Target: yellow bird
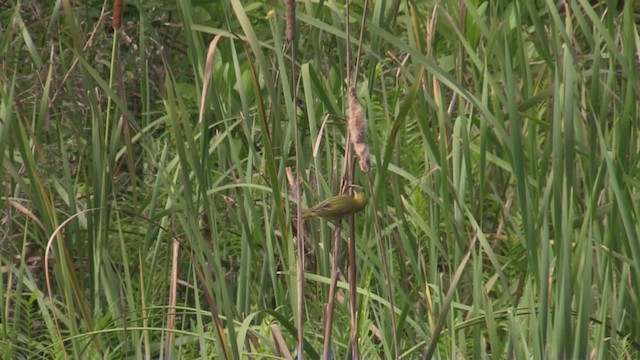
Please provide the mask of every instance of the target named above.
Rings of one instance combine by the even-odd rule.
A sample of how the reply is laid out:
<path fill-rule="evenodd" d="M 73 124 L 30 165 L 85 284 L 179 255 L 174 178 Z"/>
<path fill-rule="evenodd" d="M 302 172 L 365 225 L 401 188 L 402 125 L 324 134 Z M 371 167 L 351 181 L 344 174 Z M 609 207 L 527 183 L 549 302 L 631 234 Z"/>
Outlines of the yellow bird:
<path fill-rule="evenodd" d="M 359 192 L 352 196 L 345 194 L 332 197 L 325 200 L 316 205 L 311 208 L 302 210 L 302 218 L 304 219 L 312 217 L 321 217 L 332 221 L 336 221 L 340 220 L 344 217 L 357 212 L 362 211 L 365 207 L 368 201 L 364 193 Z"/>

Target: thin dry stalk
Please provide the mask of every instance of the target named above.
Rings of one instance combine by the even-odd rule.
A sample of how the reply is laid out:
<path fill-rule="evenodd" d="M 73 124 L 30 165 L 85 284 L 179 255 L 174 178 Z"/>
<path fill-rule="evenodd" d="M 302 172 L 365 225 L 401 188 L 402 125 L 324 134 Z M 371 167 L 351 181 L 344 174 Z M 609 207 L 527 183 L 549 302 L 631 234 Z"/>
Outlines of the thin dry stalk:
<path fill-rule="evenodd" d="M 328 359 L 330 354 L 332 329 L 335 306 L 337 288 L 338 270 L 338 266 L 337 262 L 341 241 L 341 223 L 336 227 L 332 251 L 331 272 L 331 279 L 329 293 L 329 299 L 325 309 L 325 324 L 324 335 L 323 354 L 322 359 Z"/>
<path fill-rule="evenodd" d="M 167 338 L 165 345 L 165 356 L 171 356 L 174 342 L 174 333 L 176 322 L 176 300 L 178 272 L 180 242 L 174 239 L 172 249 L 172 262 L 170 282 L 169 301 L 169 310 L 167 318 L 167 327 L 168 331 Z"/>

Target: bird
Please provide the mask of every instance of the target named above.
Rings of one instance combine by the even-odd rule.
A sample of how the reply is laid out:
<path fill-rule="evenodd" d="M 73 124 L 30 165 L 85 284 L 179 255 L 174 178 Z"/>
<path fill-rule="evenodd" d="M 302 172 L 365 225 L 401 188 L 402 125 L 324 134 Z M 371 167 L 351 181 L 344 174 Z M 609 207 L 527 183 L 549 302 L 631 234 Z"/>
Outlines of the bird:
<path fill-rule="evenodd" d="M 338 221 L 348 215 L 362 211 L 365 207 L 368 201 L 367 198 L 363 192 L 356 192 L 353 196 L 345 194 L 335 196 L 324 200 L 311 208 L 302 210 L 302 218 L 305 219 L 315 217 L 320 217 L 332 221 Z"/>

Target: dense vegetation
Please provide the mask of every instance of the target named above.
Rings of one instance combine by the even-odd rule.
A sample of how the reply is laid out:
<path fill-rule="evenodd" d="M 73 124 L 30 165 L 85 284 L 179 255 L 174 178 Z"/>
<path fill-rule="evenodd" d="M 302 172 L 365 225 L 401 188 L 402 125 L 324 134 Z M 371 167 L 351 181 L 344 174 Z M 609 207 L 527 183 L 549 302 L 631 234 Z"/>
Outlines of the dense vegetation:
<path fill-rule="evenodd" d="M 638 358 L 640 343 L 640 39 L 634 2 L 606 1 L 376 1 L 298 1 L 294 44 L 285 40 L 285 5 L 272 1 L 130 1 L 125 4 L 121 26 L 112 23 L 112 3 L 58 1 L 9 1 L 0 3 L 0 179 L 2 183 L 0 210 L 0 357 L 4 359 L 125 358 L 285 358 L 297 355 L 298 337 L 304 337 L 304 356 L 346 358 L 357 348 L 360 358 Z M 298 218 L 300 211 L 342 191 L 342 185 L 354 183 L 368 196 L 365 210 L 341 222 Z M 370 171 L 363 172 L 350 145 L 346 122 L 350 84 L 368 120 L 367 144 L 371 155 Z M 331 276 L 338 277 L 334 311 L 324 312 L 332 298 Z M 357 269 L 357 289 L 348 287 L 349 271 Z M 357 305 L 357 323 L 352 323 L 352 305 Z"/>

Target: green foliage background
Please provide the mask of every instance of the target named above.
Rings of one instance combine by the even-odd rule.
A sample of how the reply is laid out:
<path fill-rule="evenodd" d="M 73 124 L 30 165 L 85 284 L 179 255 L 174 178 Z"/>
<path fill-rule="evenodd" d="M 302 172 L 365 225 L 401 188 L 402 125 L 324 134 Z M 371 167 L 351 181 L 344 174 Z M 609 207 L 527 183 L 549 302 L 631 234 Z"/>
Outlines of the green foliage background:
<path fill-rule="evenodd" d="M 296 202 L 286 168 L 301 172 L 301 204 L 306 207 L 337 193 L 345 172 L 347 69 L 346 47 L 361 58 L 355 73 L 357 91 L 368 118 L 373 169 L 367 175 L 356 169 L 354 182 L 369 194 L 369 206 L 354 219 L 357 254 L 360 358 L 394 358 L 394 332 L 400 358 L 637 358 L 640 345 L 639 132 L 640 62 L 636 2 L 574 0 L 557 4 L 552 1 L 353 1 L 350 5 L 350 39 L 345 33 L 345 1 L 298 1 L 294 74 L 292 78 L 290 44 L 284 43 L 284 6 L 278 1 L 132 1 L 125 4 L 122 29 L 111 29 L 111 3 L 11 1 L 0 4 L 0 143 L 2 191 L 0 209 L 0 357 L 5 359 L 96 358 L 276 358 L 296 354 L 299 301 L 304 301 L 305 357 L 320 357 L 332 261 L 342 269 L 331 341 L 334 357 L 343 359 L 351 352 L 346 255 L 348 228 L 340 233 L 345 241 L 336 259 L 330 255 L 336 225 L 315 219 L 304 223 L 305 249 L 295 247 Z M 296 294 L 296 257 L 306 259 L 304 298 Z M 208 46 L 218 37 L 215 55 L 207 64 Z M 202 92 L 208 70 L 212 74 L 208 92 Z"/>

